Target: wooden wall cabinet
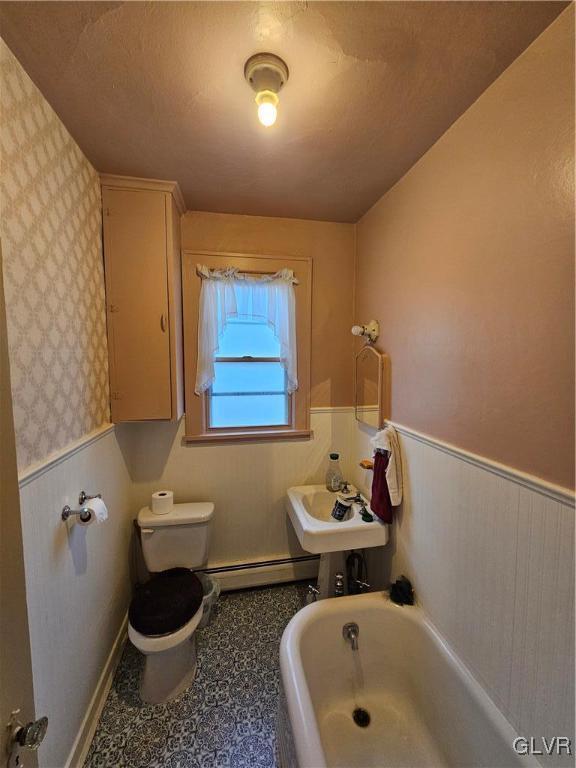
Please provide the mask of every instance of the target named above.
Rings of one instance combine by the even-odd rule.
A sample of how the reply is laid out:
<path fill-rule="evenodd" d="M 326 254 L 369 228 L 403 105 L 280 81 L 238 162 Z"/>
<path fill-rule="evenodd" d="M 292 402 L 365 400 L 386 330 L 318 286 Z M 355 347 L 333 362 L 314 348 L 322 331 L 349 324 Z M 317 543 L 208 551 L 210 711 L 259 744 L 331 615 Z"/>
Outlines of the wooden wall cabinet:
<path fill-rule="evenodd" d="M 183 414 L 183 374 L 180 218 L 184 210 L 183 199 L 177 183 L 108 175 L 102 175 L 103 228 L 111 409 L 111 419 L 114 423 L 145 420 L 178 420 Z"/>

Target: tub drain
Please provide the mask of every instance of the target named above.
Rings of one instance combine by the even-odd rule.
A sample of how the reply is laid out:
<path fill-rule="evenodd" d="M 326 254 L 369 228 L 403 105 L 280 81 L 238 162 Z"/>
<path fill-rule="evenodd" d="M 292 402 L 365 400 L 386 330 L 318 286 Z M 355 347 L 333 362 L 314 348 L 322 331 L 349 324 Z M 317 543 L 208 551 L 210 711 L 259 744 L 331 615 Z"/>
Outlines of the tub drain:
<path fill-rule="evenodd" d="M 365 709 L 361 708 L 356 708 L 353 712 L 353 720 L 359 727 L 364 728 L 369 725 L 371 720 L 370 715 Z"/>

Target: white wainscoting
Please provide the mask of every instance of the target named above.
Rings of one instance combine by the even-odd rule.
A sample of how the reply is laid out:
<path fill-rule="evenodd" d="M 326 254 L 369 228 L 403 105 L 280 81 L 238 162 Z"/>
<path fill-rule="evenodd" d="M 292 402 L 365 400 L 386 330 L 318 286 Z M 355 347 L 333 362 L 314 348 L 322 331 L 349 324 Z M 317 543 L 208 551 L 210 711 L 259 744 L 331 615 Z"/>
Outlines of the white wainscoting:
<path fill-rule="evenodd" d="M 63 452 L 44 467 L 38 466 L 21 477 L 21 506 L 36 715 L 48 715 L 50 722 L 46 738 L 40 749 L 40 765 L 46 768 L 63 768 L 78 736 L 99 680 L 126 613 L 130 589 L 129 566 L 129 543 L 131 532 L 130 477 L 114 430 L 104 429 L 98 436 L 90 435 L 85 442 L 72 445 L 69 453 Z M 104 523 L 83 527 L 61 521 L 60 514 L 64 503 L 76 508 L 81 488 L 90 493 L 101 492 L 109 510 L 109 519 Z"/>
<path fill-rule="evenodd" d="M 525 475 L 489 462 L 482 466 L 479 456 L 473 462 L 469 455 L 399 426 L 405 484 L 405 499 L 398 513 L 390 554 L 392 580 L 403 572 L 412 580 L 419 602 L 443 636 L 480 682 L 521 736 L 574 736 L 574 510 L 572 494 Z M 356 431 L 356 460 L 370 456 L 371 431 L 359 426 Z M 366 490 L 370 488 L 371 474 L 356 467 L 354 480 Z"/>
<path fill-rule="evenodd" d="M 256 562 L 303 555 L 285 510 L 286 489 L 292 485 L 323 482 L 327 466 L 327 456 L 330 451 L 341 451 L 343 473 L 350 469 L 352 431 L 354 422 L 352 408 L 323 408 L 312 410 L 311 424 L 313 439 L 272 442 L 216 445 L 191 445 L 182 443 L 184 425 L 145 423 L 130 425 L 129 438 L 130 471 L 134 484 L 135 509 L 148 504 L 152 492 L 162 488 L 173 490 L 177 502 L 193 500 L 210 500 L 216 504 L 210 548 L 209 567 L 213 568 L 246 562 Z"/>

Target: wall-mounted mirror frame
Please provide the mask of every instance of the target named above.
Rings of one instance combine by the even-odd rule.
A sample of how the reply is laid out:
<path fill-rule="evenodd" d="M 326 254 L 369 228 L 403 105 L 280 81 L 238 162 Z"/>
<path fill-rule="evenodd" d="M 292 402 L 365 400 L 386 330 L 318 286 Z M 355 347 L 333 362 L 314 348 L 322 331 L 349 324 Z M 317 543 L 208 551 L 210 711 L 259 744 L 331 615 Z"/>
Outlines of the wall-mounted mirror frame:
<path fill-rule="evenodd" d="M 366 344 L 357 354 L 355 359 L 354 376 L 355 417 L 359 422 L 376 429 L 381 429 L 389 415 L 389 357 L 370 344 Z"/>

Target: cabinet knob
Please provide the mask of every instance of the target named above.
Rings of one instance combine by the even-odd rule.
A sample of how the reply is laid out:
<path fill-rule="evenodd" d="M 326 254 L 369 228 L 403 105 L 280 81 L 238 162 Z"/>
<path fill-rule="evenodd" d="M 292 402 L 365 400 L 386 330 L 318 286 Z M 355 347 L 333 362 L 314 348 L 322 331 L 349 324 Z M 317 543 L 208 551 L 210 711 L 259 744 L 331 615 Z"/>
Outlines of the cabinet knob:
<path fill-rule="evenodd" d="M 162 332 L 166 332 L 166 317 L 164 313 L 161 316 L 160 321 L 160 325 Z"/>

